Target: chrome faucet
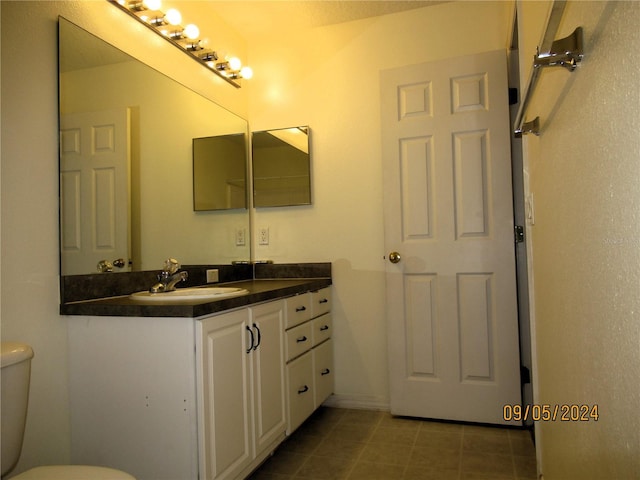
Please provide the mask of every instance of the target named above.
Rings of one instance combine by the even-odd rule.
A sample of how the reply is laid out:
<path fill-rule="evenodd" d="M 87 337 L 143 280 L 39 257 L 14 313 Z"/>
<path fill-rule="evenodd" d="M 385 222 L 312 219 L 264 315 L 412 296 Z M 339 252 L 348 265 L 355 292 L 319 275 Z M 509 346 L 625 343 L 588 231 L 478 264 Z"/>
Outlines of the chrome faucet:
<path fill-rule="evenodd" d="M 165 261 L 163 269 L 158 275 L 158 283 L 155 284 L 148 290 L 152 293 L 170 292 L 176 290 L 176 285 L 178 282 L 185 281 L 188 277 L 188 272 L 184 271 L 179 271 L 181 267 L 177 260 L 170 258 Z"/>

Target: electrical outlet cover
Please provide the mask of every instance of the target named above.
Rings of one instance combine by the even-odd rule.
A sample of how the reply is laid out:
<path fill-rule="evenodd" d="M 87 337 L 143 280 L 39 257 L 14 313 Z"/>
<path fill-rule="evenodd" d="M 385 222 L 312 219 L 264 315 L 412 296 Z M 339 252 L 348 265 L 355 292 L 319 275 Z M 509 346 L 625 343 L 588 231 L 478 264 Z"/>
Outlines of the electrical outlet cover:
<path fill-rule="evenodd" d="M 206 279 L 207 283 L 214 283 L 219 281 L 219 270 L 217 269 L 207 269 L 206 272 Z"/>
<path fill-rule="evenodd" d="M 265 227 L 264 227 L 259 230 L 259 237 L 258 241 L 259 245 L 268 245 L 269 243 L 269 229 Z"/>

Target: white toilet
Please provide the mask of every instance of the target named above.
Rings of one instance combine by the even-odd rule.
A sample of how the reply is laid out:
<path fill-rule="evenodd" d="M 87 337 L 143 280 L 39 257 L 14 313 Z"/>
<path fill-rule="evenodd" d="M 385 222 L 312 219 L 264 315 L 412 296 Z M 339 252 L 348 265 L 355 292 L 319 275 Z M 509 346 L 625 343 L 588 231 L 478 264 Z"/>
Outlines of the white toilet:
<path fill-rule="evenodd" d="M 26 418 L 29 390 L 31 358 L 34 354 L 32 348 L 26 344 L 2 342 L 0 355 L 1 365 L 1 404 L 0 408 L 1 416 L 1 472 L 2 478 L 14 468 L 18 461 L 22 446 Z M 11 478 L 14 480 L 136 480 L 131 475 L 118 470 L 102 467 L 74 465 L 60 465 L 36 467 Z"/>

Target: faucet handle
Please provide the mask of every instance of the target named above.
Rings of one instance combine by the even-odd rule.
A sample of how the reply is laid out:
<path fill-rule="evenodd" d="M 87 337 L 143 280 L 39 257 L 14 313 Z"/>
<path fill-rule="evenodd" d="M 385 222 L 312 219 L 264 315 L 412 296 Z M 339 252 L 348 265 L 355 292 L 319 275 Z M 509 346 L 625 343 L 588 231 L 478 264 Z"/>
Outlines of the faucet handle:
<path fill-rule="evenodd" d="M 181 267 L 181 266 L 177 260 L 173 258 L 169 258 L 165 261 L 163 271 L 169 274 L 170 275 L 172 275 L 178 271 Z"/>

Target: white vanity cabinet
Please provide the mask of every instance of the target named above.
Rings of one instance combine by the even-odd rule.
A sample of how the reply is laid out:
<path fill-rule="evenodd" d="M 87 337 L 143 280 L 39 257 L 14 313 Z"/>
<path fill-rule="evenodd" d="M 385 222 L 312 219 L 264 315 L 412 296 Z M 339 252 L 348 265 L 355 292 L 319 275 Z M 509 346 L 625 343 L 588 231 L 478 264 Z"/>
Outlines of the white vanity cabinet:
<path fill-rule="evenodd" d="M 128 472 L 138 480 L 198 480 L 198 430 L 199 418 L 196 405 L 196 377 L 194 348 L 195 320 L 186 318 L 76 316 L 68 318 L 71 450 L 71 463 L 108 466 Z M 36 361 L 46 363 L 46 357 Z"/>
<path fill-rule="evenodd" d="M 311 292 L 286 299 L 287 304 L 286 357 L 287 393 L 288 399 L 287 434 L 291 434 L 333 392 L 333 348 L 331 338 L 332 331 L 331 308 L 331 288 L 325 288 L 315 292 Z M 303 305 L 310 307 L 302 310 Z M 290 319 L 293 311 L 295 317 Z"/>
<path fill-rule="evenodd" d="M 286 426 L 283 329 L 284 330 L 284 301 L 276 301 L 208 318 L 196 323 L 196 355 L 200 413 L 205 427 L 199 431 L 200 458 L 200 478 L 208 480 L 243 478 L 284 439 Z"/>
<path fill-rule="evenodd" d="M 127 471 L 140 480 L 239 480 L 245 478 L 333 392 L 333 355 L 331 334 L 330 289 L 326 289 L 197 317 L 170 317 L 82 316 L 68 317 L 72 463 L 103 465 Z"/>

